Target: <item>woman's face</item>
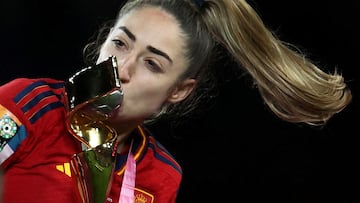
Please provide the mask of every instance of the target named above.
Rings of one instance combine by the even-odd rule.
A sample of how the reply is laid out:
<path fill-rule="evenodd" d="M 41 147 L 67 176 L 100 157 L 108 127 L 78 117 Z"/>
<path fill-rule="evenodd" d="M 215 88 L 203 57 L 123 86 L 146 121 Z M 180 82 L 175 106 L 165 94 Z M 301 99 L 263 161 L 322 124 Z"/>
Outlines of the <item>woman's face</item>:
<path fill-rule="evenodd" d="M 184 56 L 185 44 L 179 26 L 174 18 L 166 12 L 157 8 L 151 7 L 146 7 L 131 12 L 119 19 L 101 48 L 98 62 L 103 61 L 111 55 L 116 56 L 118 64 L 118 69 L 124 95 L 123 102 L 114 120 L 119 121 L 129 121 L 138 123 L 157 112 L 163 104 L 167 102 L 174 103 L 183 100 L 191 91 L 194 85 L 195 81 L 191 79 L 183 81 L 178 81 L 179 76 L 184 72 L 188 64 Z"/>

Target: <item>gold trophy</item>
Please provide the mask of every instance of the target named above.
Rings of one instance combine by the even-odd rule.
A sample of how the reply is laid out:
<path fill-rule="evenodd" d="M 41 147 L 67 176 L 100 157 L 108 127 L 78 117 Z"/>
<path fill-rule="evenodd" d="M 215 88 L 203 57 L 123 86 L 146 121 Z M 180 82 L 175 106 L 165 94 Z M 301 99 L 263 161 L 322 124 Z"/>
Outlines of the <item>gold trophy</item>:
<path fill-rule="evenodd" d="M 71 160 L 71 168 L 74 179 L 76 181 L 79 195 L 83 203 L 104 203 L 109 190 L 111 186 L 111 180 L 115 164 L 116 144 L 116 131 L 112 128 L 104 123 L 122 103 L 123 95 L 119 78 L 118 73 L 116 58 L 113 55 L 103 62 L 83 69 L 71 76 L 68 80 L 65 87 L 68 101 L 67 127 L 71 134 L 83 144 L 83 151 L 73 156 Z"/>

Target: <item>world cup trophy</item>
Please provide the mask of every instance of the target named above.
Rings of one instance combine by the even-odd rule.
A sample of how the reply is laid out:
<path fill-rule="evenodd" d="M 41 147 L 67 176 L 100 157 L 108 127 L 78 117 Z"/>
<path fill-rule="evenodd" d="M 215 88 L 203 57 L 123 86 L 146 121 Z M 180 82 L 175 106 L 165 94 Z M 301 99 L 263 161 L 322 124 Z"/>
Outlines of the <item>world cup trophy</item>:
<path fill-rule="evenodd" d="M 119 78 L 118 73 L 116 58 L 113 55 L 106 60 L 98 64 L 84 68 L 77 72 L 68 79 L 65 86 L 68 104 L 67 127 L 70 133 L 78 140 L 82 143 L 83 148 L 82 152 L 74 155 L 71 160 L 71 168 L 74 180 L 76 182 L 79 196 L 83 203 L 104 203 L 109 190 L 111 186 L 111 180 L 115 164 L 116 144 L 116 139 L 117 135 L 115 130 L 106 124 L 106 121 L 122 103 L 123 95 Z"/>

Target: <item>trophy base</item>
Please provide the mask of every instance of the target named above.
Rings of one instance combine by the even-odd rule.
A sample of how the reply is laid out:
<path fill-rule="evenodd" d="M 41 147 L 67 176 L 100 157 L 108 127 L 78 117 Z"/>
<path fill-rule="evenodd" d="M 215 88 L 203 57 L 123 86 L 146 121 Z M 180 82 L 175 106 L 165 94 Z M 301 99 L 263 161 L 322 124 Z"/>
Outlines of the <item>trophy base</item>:
<path fill-rule="evenodd" d="M 100 145 L 98 148 L 90 149 L 74 155 L 71 160 L 71 167 L 74 180 L 77 184 L 78 188 L 78 193 L 82 203 L 104 203 L 107 197 L 108 191 L 111 186 L 111 182 L 113 171 L 115 164 L 115 157 L 107 153 L 111 152 L 107 149 L 103 149 Z"/>

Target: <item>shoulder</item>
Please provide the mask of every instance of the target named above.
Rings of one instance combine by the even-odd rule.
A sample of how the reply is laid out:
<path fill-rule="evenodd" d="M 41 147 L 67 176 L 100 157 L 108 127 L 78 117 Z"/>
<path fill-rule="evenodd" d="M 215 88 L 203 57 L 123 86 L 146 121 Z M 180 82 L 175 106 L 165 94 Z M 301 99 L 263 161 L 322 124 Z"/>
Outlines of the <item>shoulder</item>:
<path fill-rule="evenodd" d="M 0 134 L 3 139 L 0 140 L 0 162 L 5 160 L 11 156 L 16 151 L 21 151 L 19 147 L 22 146 L 22 149 L 29 148 L 25 150 L 31 151 L 32 144 L 42 142 L 50 134 L 55 134 L 54 130 L 55 126 L 59 135 L 63 128 L 65 112 L 64 103 L 64 84 L 62 81 L 46 78 L 35 79 L 23 78 L 18 78 L 0 86 Z"/>
<path fill-rule="evenodd" d="M 0 91 L 3 91 L 11 87 L 11 88 L 15 88 L 15 90 L 19 90 L 24 88 L 25 87 L 31 86 L 35 88 L 39 86 L 45 86 L 54 87 L 54 85 L 60 85 L 64 86 L 64 81 L 50 78 L 16 78 L 0 86 Z"/>
<path fill-rule="evenodd" d="M 60 80 L 57 80 L 49 78 L 40 78 L 36 79 L 24 78 L 18 78 L 0 86 L 0 105 L 1 105 L 21 120 L 25 122 L 29 121 L 32 125 L 33 124 L 45 115 L 54 110 L 64 106 L 64 82 Z"/>
<path fill-rule="evenodd" d="M 174 157 L 147 129 L 143 127 L 138 127 L 139 134 L 142 139 L 136 139 L 136 144 L 132 150 L 135 156 L 137 163 L 137 187 L 145 189 L 149 193 L 153 194 L 159 202 L 172 202 L 175 200 L 182 178 L 182 169 L 178 162 Z"/>
<path fill-rule="evenodd" d="M 182 169 L 180 165 L 174 156 L 167 150 L 165 146 L 163 146 L 147 128 L 143 127 L 139 127 L 139 131 L 140 135 L 144 138 L 144 143 L 146 146 L 146 151 L 147 155 L 152 157 L 154 161 L 158 162 L 160 168 L 169 168 L 172 174 L 173 173 L 182 174 Z M 145 154 L 142 155 L 145 156 Z"/>

